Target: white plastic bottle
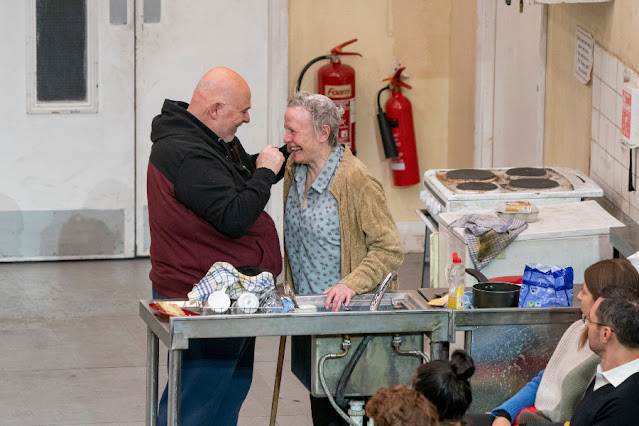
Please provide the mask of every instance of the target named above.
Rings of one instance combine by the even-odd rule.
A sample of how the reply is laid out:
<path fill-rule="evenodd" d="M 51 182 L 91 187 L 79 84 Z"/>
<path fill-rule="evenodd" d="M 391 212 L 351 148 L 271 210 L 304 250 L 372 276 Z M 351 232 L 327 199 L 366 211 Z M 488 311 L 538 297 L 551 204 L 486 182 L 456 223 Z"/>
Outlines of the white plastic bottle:
<path fill-rule="evenodd" d="M 451 309 L 464 309 L 464 296 L 465 274 L 465 270 L 461 259 L 455 251 L 452 256 L 452 262 L 446 267 L 446 277 L 449 285 L 448 308 Z"/>

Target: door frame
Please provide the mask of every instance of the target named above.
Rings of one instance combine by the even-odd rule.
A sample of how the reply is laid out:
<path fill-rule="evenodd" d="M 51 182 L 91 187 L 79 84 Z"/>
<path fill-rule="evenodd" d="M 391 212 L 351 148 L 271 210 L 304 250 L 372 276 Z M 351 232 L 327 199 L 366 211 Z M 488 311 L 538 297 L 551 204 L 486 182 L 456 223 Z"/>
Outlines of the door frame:
<path fill-rule="evenodd" d="M 269 0 L 269 43 L 268 43 L 270 63 L 269 62 L 268 91 L 269 99 L 283 100 L 272 103 L 272 107 L 268 109 L 268 141 L 273 144 L 284 141 L 284 128 L 278 124 L 285 114 L 288 95 L 288 60 L 289 42 L 288 10 L 289 0 Z M 281 249 L 283 254 L 283 221 L 284 217 L 283 204 L 283 183 L 271 186 L 271 196 L 266 209 L 274 221 L 280 240 Z"/>
<path fill-rule="evenodd" d="M 480 168 L 493 168 L 493 156 L 495 136 L 494 124 L 495 120 L 494 113 L 496 100 L 495 95 L 495 69 L 497 57 L 496 46 L 497 27 L 499 23 L 497 17 L 497 2 L 493 0 L 477 0 L 476 60 L 475 113 L 474 151 L 473 167 Z M 547 29 L 548 10 L 547 5 L 539 4 L 527 7 L 543 7 L 540 30 L 540 58 L 537 75 L 537 123 L 538 133 L 536 139 L 536 157 L 530 166 L 543 166 L 544 115 Z"/>
<path fill-rule="evenodd" d="M 283 119 L 286 108 L 286 102 L 288 95 L 288 10 L 289 0 L 268 0 L 268 37 L 267 96 L 270 101 L 267 113 L 267 128 L 263 146 L 270 144 L 281 147 L 284 136 Z M 136 171 L 135 194 L 135 257 L 149 257 L 150 240 L 146 194 L 145 189 L 138 188 L 139 184 Z M 283 194 L 282 183 L 271 186 L 271 196 L 265 210 L 273 219 L 279 236 L 281 248 L 283 247 Z M 134 0 L 136 5 L 135 20 L 136 31 L 140 22 L 145 0 Z M 138 117 L 136 115 L 136 127 L 135 134 L 136 156 L 135 163 L 138 164 L 141 155 L 139 145 Z M 136 46 L 136 64 L 138 51 Z M 136 90 L 136 97 L 140 90 Z M 149 159 L 145 154 L 144 159 Z"/>

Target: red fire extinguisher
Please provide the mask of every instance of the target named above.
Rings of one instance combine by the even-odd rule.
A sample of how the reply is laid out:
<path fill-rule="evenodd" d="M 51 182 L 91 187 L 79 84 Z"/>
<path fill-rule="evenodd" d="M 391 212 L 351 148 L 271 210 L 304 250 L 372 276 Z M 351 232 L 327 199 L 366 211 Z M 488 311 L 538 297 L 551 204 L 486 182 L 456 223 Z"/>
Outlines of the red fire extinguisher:
<path fill-rule="evenodd" d="M 412 89 L 409 85 L 399 80 L 404 67 L 397 69 L 393 77 L 385 79 L 384 81 L 390 80 L 390 84 L 378 92 L 378 121 L 386 158 L 391 158 L 391 167 L 393 171 L 394 182 L 395 186 L 407 186 L 416 184 L 420 182 L 419 168 L 418 164 L 411 103 L 407 98 L 402 95 L 401 88 Z M 386 103 L 385 115 L 381 108 L 380 99 L 381 92 L 388 89 L 393 93 Z"/>
<path fill-rule="evenodd" d="M 339 128 L 337 138 L 338 143 L 344 144 L 356 155 L 355 134 L 356 108 L 355 105 L 355 71 L 351 66 L 341 63 L 340 55 L 355 55 L 362 56 L 361 54 L 353 52 L 343 52 L 342 48 L 347 45 L 355 42 L 358 39 L 353 39 L 332 48 L 330 55 L 324 55 L 316 58 L 309 62 L 304 68 L 301 73 L 296 86 L 296 91 L 299 91 L 302 79 L 308 68 L 317 61 L 325 59 L 330 59 L 330 63 L 321 67 L 318 71 L 318 93 L 326 96 L 332 100 L 336 105 L 344 109 L 343 121 Z"/>

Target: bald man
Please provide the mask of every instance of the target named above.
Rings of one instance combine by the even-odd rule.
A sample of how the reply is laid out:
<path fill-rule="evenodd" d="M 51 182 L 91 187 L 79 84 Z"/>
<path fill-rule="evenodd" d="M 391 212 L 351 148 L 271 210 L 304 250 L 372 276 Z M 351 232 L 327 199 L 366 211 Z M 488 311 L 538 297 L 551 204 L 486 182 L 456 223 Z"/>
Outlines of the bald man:
<path fill-rule="evenodd" d="M 186 298 L 187 294 L 215 262 L 224 261 L 236 266 L 257 266 L 278 275 L 282 268 L 282 256 L 274 222 L 264 210 L 270 196 L 271 186 L 283 177 L 286 147 L 279 150 L 269 144 L 257 155 L 248 155 L 235 135 L 240 125 L 250 122 L 251 92 L 245 80 L 231 69 L 219 67 L 208 71 L 198 83 L 189 104 L 165 99 L 161 114 L 154 118 L 151 133 L 152 147 L 147 174 L 147 189 L 151 243 L 150 249 L 153 298 Z M 251 385 L 255 339 L 250 338 L 192 340 L 183 355 L 182 364 L 180 421 L 187 425 L 213 424 L 235 426 L 242 403 Z M 159 405 L 158 425 L 166 424 L 166 388 Z"/>

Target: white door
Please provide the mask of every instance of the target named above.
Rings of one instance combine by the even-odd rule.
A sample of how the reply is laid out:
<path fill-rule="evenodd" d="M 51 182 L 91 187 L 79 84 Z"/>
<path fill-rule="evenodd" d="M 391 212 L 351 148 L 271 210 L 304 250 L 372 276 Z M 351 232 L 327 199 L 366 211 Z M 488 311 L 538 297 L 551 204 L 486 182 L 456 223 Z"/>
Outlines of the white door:
<path fill-rule="evenodd" d="M 196 83 L 205 72 L 216 66 L 224 66 L 234 69 L 247 80 L 252 92 L 251 122 L 240 127 L 237 134 L 248 153 L 256 153 L 269 143 L 279 147 L 283 143 L 283 116 L 286 108 L 287 84 L 287 37 L 287 0 L 238 0 L 231 2 L 223 0 L 200 0 L 180 1 L 138 0 L 137 15 L 137 47 L 136 166 L 137 253 L 144 256 L 149 250 L 148 215 L 146 196 L 146 173 L 151 144 L 149 137 L 153 117 L 159 113 L 165 98 L 189 102 Z M 278 226 L 282 221 L 281 184 L 275 186 L 268 210 Z"/>
<path fill-rule="evenodd" d="M 0 138 L 1 142 L 0 171 L 2 182 L 0 193 L 0 260 L 61 259 L 76 258 L 125 257 L 134 255 L 134 49 L 133 26 L 116 20 L 112 23 L 108 1 L 69 0 L 64 2 L 27 0 L 0 2 L 0 51 L 4 60 L 0 72 L 0 90 L 4 100 L 0 108 Z"/>
<path fill-rule="evenodd" d="M 545 80 L 547 6 L 539 4 L 531 5 L 526 2 L 521 13 L 518 0 L 508 5 L 502 0 L 478 0 L 477 51 L 477 77 L 476 82 L 474 167 L 492 167 L 543 166 L 543 131 Z"/>
<path fill-rule="evenodd" d="M 3 153 L 0 157 L 0 175 L 3 181 L 0 191 L 0 261 L 90 258 L 117 258 L 148 254 L 148 222 L 146 214 L 146 170 L 150 146 L 149 136 L 151 120 L 160 110 L 164 98 L 188 101 L 198 78 L 210 68 L 221 65 L 233 68 L 245 77 L 252 90 L 251 123 L 242 127 L 238 134 L 249 152 L 256 152 L 268 143 L 281 144 L 287 88 L 287 0 L 191 0 L 187 1 L 135 0 L 92 1 L 88 0 L 26 0 L 22 2 L 0 1 L 0 51 L 6 60 L 0 70 L 0 88 L 5 100 L 0 107 L 0 138 Z M 281 188 L 280 184 L 273 195 L 269 210 L 277 223 L 281 223 Z"/>

